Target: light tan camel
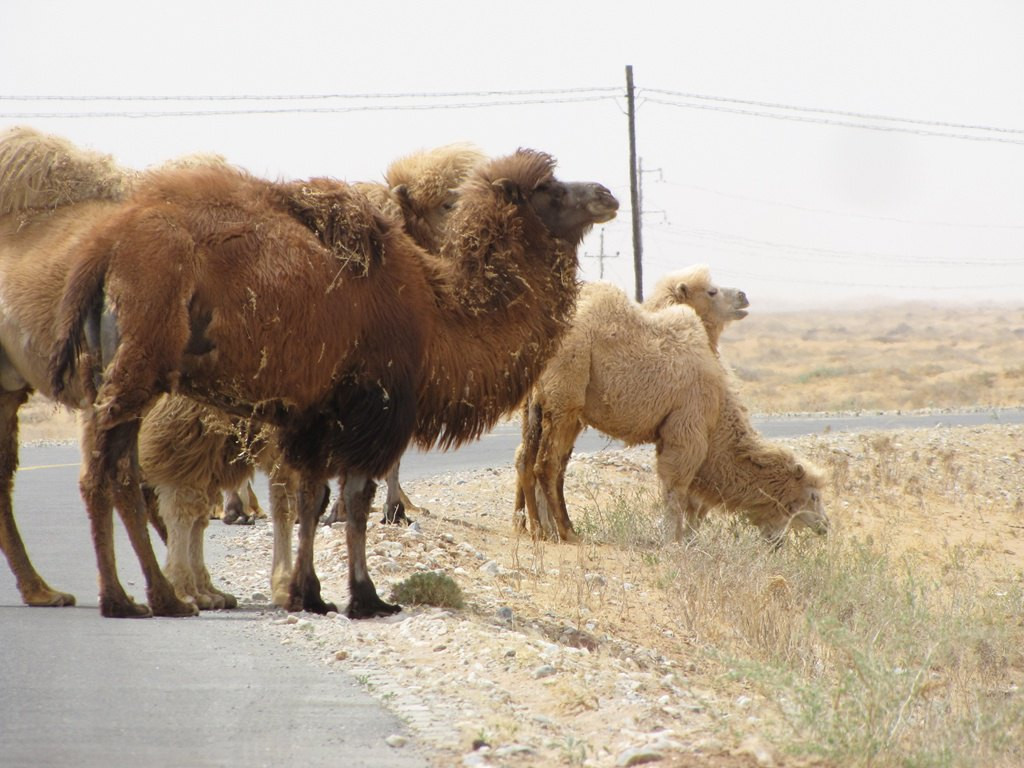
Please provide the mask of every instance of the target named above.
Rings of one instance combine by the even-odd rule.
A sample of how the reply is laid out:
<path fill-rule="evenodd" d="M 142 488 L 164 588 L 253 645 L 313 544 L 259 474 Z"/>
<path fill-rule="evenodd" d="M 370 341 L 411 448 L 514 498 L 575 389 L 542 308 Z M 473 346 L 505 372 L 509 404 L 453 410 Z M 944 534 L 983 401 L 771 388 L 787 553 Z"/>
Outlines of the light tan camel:
<path fill-rule="evenodd" d="M 528 518 L 533 536 L 575 540 L 575 535 L 562 494 L 565 469 L 572 450 L 564 456 L 558 479 L 559 504 L 556 510 L 549 509 L 542 494 L 538 494 L 534 472 L 544 422 L 541 403 L 535 401 L 531 393 L 524 403 L 521 413 L 522 441 L 516 452 L 515 463 L 517 470 L 514 521 L 518 530 L 525 530 Z M 698 264 L 668 274 L 659 279 L 650 295 L 641 305 L 645 311 L 654 311 L 676 305 L 685 305 L 694 309 L 704 326 L 712 350 L 717 356 L 719 338 L 727 325 L 747 316 L 748 299 L 741 289 L 729 287 L 721 287 L 714 283 L 707 265 Z M 592 289 L 584 285 L 583 296 Z M 557 525 L 553 515 L 560 517 Z M 530 494 L 529 501 L 526 496 L 527 488 Z"/>
<path fill-rule="evenodd" d="M 161 393 L 180 391 L 230 413 L 276 426 L 284 462 L 302 475 L 298 496 L 299 548 L 291 582 L 289 608 L 325 613 L 335 607 L 322 599 L 313 561 L 314 528 L 327 500 L 325 481 L 345 471 L 350 599 L 347 612 L 352 619 L 389 614 L 400 609 L 381 600 L 366 568 L 365 527 L 375 484 L 413 439 L 421 446 L 451 447 L 477 438 L 522 400 L 566 328 L 576 299 L 577 247 L 586 231 L 615 215 L 619 203 L 599 184 L 561 182 L 553 177 L 554 160 L 542 153 L 524 150 L 477 167 L 462 187 L 438 258 L 421 249 L 353 187 L 327 178 L 278 184 L 219 167 L 152 173 L 137 184 L 132 195 L 77 245 L 61 305 L 50 371 L 54 395 L 80 388 L 85 394 L 83 495 L 91 517 L 100 573 L 101 609 L 108 616 L 147 615 L 121 587 L 112 556 L 111 507 L 116 500 L 136 514 L 123 516 L 137 538 L 148 540 L 135 456 L 139 418 Z"/>
<path fill-rule="evenodd" d="M 532 527 L 539 532 L 541 513 L 530 509 L 531 499 L 547 505 L 562 540 L 575 540 L 562 493 L 565 467 L 576 437 L 586 424 L 629 444 L 653 443 L 668 529 L 677 540 L 696 531 L 706 508 L 721 505 L 744 516 L 777 544 L 791 526 L 805 526 L 821 534 L 829 527 L 820 492 L 825 479 L 821 472 L 782 447 L 767 443 L 755 432 L 698 315 L 688 306 L 675 305 L 651 312 L 642 309 L 611 284 L 595 284 L 582 293 L 572 327 L 531 393 L 531 406 L 538 413 L 536 456 L 532 474 L 521 478 Z"/>
<path fill-rule="evenodd" d="M 16 526 L 11 500 L 12 484 L 18 461 L 18 410 L 34 390 L 68 407 L 79 408 L 88 402 L 87 387 L 71 381 L 59 394 L 52 389 L 47 366 L 56 341 L 54 319 L 75 250 L 96 223 L 113 214 L 134 183 L 135 173 L 120 167 L 108 156 L 82 150 L 62 139 L 25 128 L 14 128 L 0 135 L 0 485 L 0 544 L 15 576 L 24 603 L 34 606 L 74 605 L 74 596 L 51 588 L 33 567 Z M 160 569 L 145 531 L 128 524 L 130 539 L 146 575 L 152 609 L 164 615 L 193 615 L 196 607 L 179 599 Z M 118 504 L 119 514 L 132 520 L 137 510 Z M 94 537 L 110 534 L 109 520 L 103 530 L 94 531 Z"/>
<path fill-rule="evenodd" d="M 212 585 L 203 553 L 205 531 L 212 511 L 220 507 L 223 491 L 230 493 L 226 506 L 242 509 L 242 494 L 254 496 L 250 484 L 256 466 L 268 475 L 274 531 L 274 550 L 270 584 L 274 603 L 287 605 L 292 567 L 292 540 L 298 476 L 282 464 L 273 429 L 262 429 L 245 419 L 232 418 L 182 395 L 164 395 L 144 419 L 139 436 L 140 463 L 146 484 L 153 489 L 158 512 L 153 516 L 163 522 L 167 553 L 164 571 L 182 599 L 194 600 L 201 609 L 236 607 L 236 598 Z M 485 159 L 481 152 L 468 144 L 452 144 L 408 155 L 393 161 L 385 175 L 386 184 L 360 183 L 354 186 L 369 197 L 397 226 L 404 226 L 422 246 L 432 251 L 441 240 L 444 225 L 456 201 L 456 189 L 473 167 Z M 385 517 L 392 522 L 405 519 L 405 508 L 415 509 L 399 484 L 398 462 L 388 472 Z"/>

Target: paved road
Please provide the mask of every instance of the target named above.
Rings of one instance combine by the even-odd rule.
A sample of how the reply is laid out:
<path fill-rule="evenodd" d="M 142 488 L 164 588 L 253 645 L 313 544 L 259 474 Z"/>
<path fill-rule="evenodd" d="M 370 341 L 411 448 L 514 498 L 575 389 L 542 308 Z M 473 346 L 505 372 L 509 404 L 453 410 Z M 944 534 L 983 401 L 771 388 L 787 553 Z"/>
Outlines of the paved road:
<path fill-rule="evenodd" d="M 367 766 L 425 767 L 427 761 L 412 744 L 393 750 L 383 740 L 405 728 L 348 676 L 271 639 L 258 609 L 208 613 L 193 619 L 107 620 L 98 611 L 96 568 L 84 511 L 77 491 L 78 447 L 23 448 L 14 502 L 22 532 L 37 568 L 54 587 L 77 595 L 76 608 L 46 609 L 24 607 L 6 563 L 0 566 L 0 766 L 7 768 L 77 767 L 123 768 L 227 766 Z M 126 588 L 143 601 L 143 579 L 119 523 L 119 569 Z M 222 557 L 239 528 L 219 525 L 210 527 L 209 557 Z"/>
<path fill-rule="evenodd" d="M 78 608 L 32 610 L 21 605 L 12 575 L 0 565 L 0 767 L 101 766 L 108 768 L 151 766 L 422 766 L 427 762 L 413 745 L 394 750 L 383 743 L 388 734 L 403 733 L 401 725 L 343 673 L 272 641 L 260 626 L 266 619 L 257 609 L 207 613 L 196 619 L 104 620 L 97 611 L 95 564 L 86 519 L 77 489 L 78 449 L 73 446 L 23 447 L 14 502 L 24 537 L 38 569 L 55 587 L 77 594 Z M 839 431 L 1024 422 L 1024 408 L 969 413 L 914 415 L 875 414 L 755 420 L 759 430 L 768 437 Z M 519 439 L 518 426 L 507 423 L 471 446 L 449 453 L 411 453 L 402 461 L 405 479 L 509 464 Z M 142 599 L 142 579 L 124 535 L 118 537 L 119 570 L 127 588 Z M 224 556 L 239 528 L 213 525 L 206 549 L 211 560 Z M 590 430 L 578 440 L 576 452 L 594 452 L 618 444 Z"/>

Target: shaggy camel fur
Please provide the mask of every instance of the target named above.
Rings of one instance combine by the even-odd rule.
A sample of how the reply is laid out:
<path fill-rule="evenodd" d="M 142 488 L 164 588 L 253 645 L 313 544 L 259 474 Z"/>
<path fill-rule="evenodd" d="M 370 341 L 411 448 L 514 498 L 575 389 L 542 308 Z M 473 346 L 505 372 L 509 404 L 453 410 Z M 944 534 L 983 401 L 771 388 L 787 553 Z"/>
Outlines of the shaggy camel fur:
<path fill-rule="evenodd" d="M 235 607 L 238 600 L 213 586 L 203 556 L 203 539 L 212 510 L 220 506 L 223 490 L 230 493 L 226 506 L 242 507 L 241 491 L 249 494 L 254 467 L 258 467 L 270 477 L 271 509 L 274 526 L 274 547 L 271 586 L 274 603 L 282 606 L 288 604 L 292 557 L 291 546 L 298 476 L 282 465 L 273 430 L 264 430 L 256 436 L 250 421 L 229 417 L 182 395 L 165 395 L 143 420 L 139 436 L 140 463 L 146 483 L 152 487 L 158 507 L 157 517 L 164 522 L 167 553 L 164 571 L 182 599 L 194 600 L 201 609 Z M 420 245 L 430 250 L 436 247 L 456 198 L 456 189 L 474 166 L 486 159 L 477 149 L 465 144 L 453 144 L 408 155 L 393 162 L 385 175 L 386 184 L 362 183 L 354 185 L 398 226 L 404 226 Z M 386 517 L 392 522 L 405 519 L 405 508 L 414 508 L 399 484 L 398 462 L 387 473 Z"/>
<path fill-rule="evenodd" d="M 657 468 L 667 523 L 676 540 L 695 531 L 706 508 L 720 505 L 746 516 L 768 538 L 779 543 L 790 526 L 806 526 L 821 534 L 829 527 L 821 497 L 822 473 L 784 448 L 767 443 L 755 432 L 699 317 L 690 306 L 675 305 L 651 312 L 641 309 L 612 284 L 594 284 L 582 292 L 575 319 L 555 357 L 538 380 L 531 396 L 531 422 L 523 428 L 536 443 L 534 470 L 523 475 L 523 492 L 535 531 L 539 526 L 539 513 L 529 506 L 536 500 L 550 510 L 562 540 L 574 540 L 562 489 L 565 469 L 574 441 L 585 424 L 629 444 L 655 443 Z M 531 492 L 534 477 L 539 489 Z"/>
<path fill-rule="evenodd" d="M 438 258 L 423 250 L 351 186 L 327 178 L 278 184 L 220 167 L 153 173 L 138 184 L 131 198 L 80 244 L 61 305 L 51 372 L 54 393 L 86 387 L 87 412 L 83 432 L 83 494 L 94 527 L 103 615 L 128 616 L 146 613 L 122 590 L 112 558 L 111 499 L 137 481 L 135 454 L 139 417 L 161 393 L 178 390 L 230 413 L 276 426 L 284 462 L 302 475 L 298 495 L 299 545 L 287 607 L 324 613 L 335 608 L 322 599 L 313 561 L 314 528 L 327 500 L 326 481 L 344 471 L 351 618 L 385 615 L 400 609 L 380 600 L 366 567 L 365 528 L 376 479 L 395 463 L 411 439 L 424 446 L 452 447 L 477 438 L 521 400 L 565 331 L 576 299 L 576 248 L 590 227 L 614 217 L 618 203 L 600 184 L 557 182 L 549 155 L 525 150 L 478 167 L 463 186 Z M 117 346 L 105 344 L 103 329 L 116 331 Z M 148 537 L 141 513 L 130 525 Z"/>
<path fill-rule="evenodd" d="M 576 537 L 562 494 L 565 469 L 572 450 L 564 455 L 557 482 L 560 502 L 556 510 L 549 509 L 542 494 L 536 494 L 536 478 L 534 473 L 544 420 L 541 403 L 531 395 L 524 403 L 521 416 L 522 441 L 516 453 L 517 479 L 514 520 L 518 530 L 524 530 L 528 517 L 532 535 L 573 541 Z M 719 338 L 726 325 L 747 316 L 748 299 L 742 289 L 721 287 L 712 282 L 709 267 L 699 264 L 663 276 L 642 306 L 645 311 L 655 311 L 677 305 L 686 305 L 695 310 L 705 329 L 711 349 L 717 356 Z M 558 516 L 557 524 L 552 515 Z"/>
<path fill-rule="evenodd" d="M 556 510 L 549 509 L 542 494 L 536 494 L 535 466 L 544 422 L 542 404 L 532 394 L 524 402 L 521 415 L 522 441 L 516 452 L 515 463 L 517 470 L 514 521 L 517 529 L 524 530 L 529 519 L 532 535 L 574 541 L 576 537 L 562 494 L 565 469 L 572 450 L 564 455 L 557 482 L 560 502 Z M 748 299 L 742 289 L 721 287 L 714 283 L 707 265 L 697 264 L 662 277 L 642 305 L 643 309 L 651 312 L 677 305 L 687 305 L 696 312 L 706 331 L 711 350 L 718 355 L 718 341 L 726 325 L 747 316 Z M 584 295 L 591 289 L 584 287 Z M 558 517 L 557 524 L 552 514 Z"/>
<path fill-rule="evenodd" d="M 56 342 L 54 317 L 76 249 L 97 222 L 114 212 L 133 184 L 133 173 L 117 166 L 109 156 L 81 150 L 66 141 L 25 128 L 14 128 L 0 136 L 0 469 L 0 543 L 18 583 L 23 602 L 35 606 L 74 605 L 74 596 L 51 588 L 33 567 L 16 526 L 11 501 L 13 479 L 18 463 L 18 410 L 33 390 L 75 409 L 88 400 L 86 389 L 73 381 L 58 394 L 51 388 L 47 365 Z M 129 530 L 131 542 L 142 564 L 149 588 L 149 599 L 155 611 L 165 615 L 194 615 L 195 607 L 178 599 L 158 565 L 145 530 L 128 524 L 138 513 L 118 487 L 118 509 Z M 108 536 L 109 528 L 93 535 Z"/>

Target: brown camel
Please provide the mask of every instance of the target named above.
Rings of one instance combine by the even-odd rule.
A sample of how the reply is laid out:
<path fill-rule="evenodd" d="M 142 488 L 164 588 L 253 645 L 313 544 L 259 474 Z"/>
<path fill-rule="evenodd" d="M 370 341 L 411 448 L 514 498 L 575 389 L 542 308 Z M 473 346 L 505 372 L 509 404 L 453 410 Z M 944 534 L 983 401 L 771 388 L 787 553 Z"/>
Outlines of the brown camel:
<path fill-rule="evenodd" d="M 228 412 L 276 426 L 284 462 L 302 475 L 298 496 L 299 547 L 291 583 L 289 608 L 328 612 L 313 565 L 314 528 L 326 502 L 326 481 L 345 472 L 350 601 L 346 613 L 356 619 L 399 611 L 379 598 L 366 566 L 365 530 L 374 481 L 396 462 L 411 438 L 423 446 L 452 447 L 477 438 L 520 402 L 565 330 L 576 299 L 576 248 L 592 225 L 613 218 L 619 204 L 599 184 L 558 182 L 553 175 L 554 160 L 540 152 L 522 150 L 478 167 L 464 183 L 438 258 L 423 250 L 351 186 L 327 179 L 274 184 L 225 167 L 156 172 L 138 182 L 132 196 L 79 244 L 61 305 L 50 375 L 54 393 L 86 389 L 82 489 L 94 530 L 104 616 L 145 615 L 123 590 L 112 559 L 111 502 L 137 488 L 136 441 L 140 417 L 160 394 L 176 390 Z M 138 537 L 148 540 L 141 495 L 135 490 L 135 516 L 125 516 Z"/>
<path fill-rule="evenodd" d="M 523 494 L 534 531 L 540 531 L 538 505 L 548 509 L 562 540 L 575 540 L 562 492 L 565 468 L 576 437 L 586 424 L 631 445 L 653 442 L 668 528 L 677 540 L 695 531 L 707 509 L 719 505 L 743 515 L 777 544 L 791 526 L 804 526 L 823 534 L 829 525 L 821 500 L 822 473 L 784 448 L 767 443 L 755 432 L 699 317 L 690 306 L 673 305 L 651 312 L 633 303 L 615 286 L 597 283 L 582 292 L 573 325 L 533 389 L 519 465 Z"/>
<path fill-rule="evenodd" d="M 242 494 L 255 498 L 250 485 L 255 466 L 269 475 L 274 534 L 274 548 L 271 587 L 275 604 L 288 605 L 292 557 L 291 545 L 298 477 L 282 464 L 273 429 L 255 429 L 248 419 L 230 417 L 182 395 L 164 395 L 146 415 L 139 433 L 139 460 L 146 484 L 153 489 L 157 510 L 150 507 L 151 517 L 164 523 L 161 533 L 168 547 L 164 571 L 182 599 L 194 600 L 201 609 L 236 607 L 237 599 L 212 585 L 203 554 L 204 535 L 213 509 L 219 508 L 224 490 L 230 494 L 224 508 L 243 509 Z M 386 184 L 360 183 L 355 186 L 398 226 L 404 226 L 416 242 L 429 251 L 436 248 L 456 199 L 456 188 L 485 156 L 468 144 L 452 144 L 407 155 L 392 162 L 384 176 Z M 415 509 L 399 484 L 398 462 L 387 473 L 386 521 L 406 521 L 405 508 Z"/>
<path fill-rule="evenodd" d="M 75 409 L 88 401 L 87 389 L 72 381 L 59 395 L 51 388 L 47 365 L 56 341 L 54 319 L 75 250 L 95 224 L 116 211 L 131 188 L 135 174 L 116 165 L 111 157 L 81 150 L 64 140 L 25 128 L 14 128 L 0 135 L 0 468 L 0 545 L 15 576 L 24 603 L 33 606 L 74 605 L 74 596 L 51 588 L 32 566 L 16 525 L 11 502 L 13 479 L 18 463 L 18 410 L 33 390 Z M 177 598 L 158 565 L 145 531 L 129 525 L 130 538 L 147 578 L 153 610 L 165 615 L 194 615 L 196 607 Z M 136 510 L 119 504 L 121 518 L 134 519 Z M 124 503 L 125 495 L 119 487 L 117 500 Z"/>
<path fill-rule="evenodd" d="M 574 541 L 576 537 L 563 497 L 564 474 L 571 450 L 562 457 L 563 461 L 558 474 L 557 487 L 559 503 L 555 511 L 548 508 L 545 495 L 536 493 L 535 467 L 544 421 L 542 402 L 531 394 L 523 404 L 521 419 L 523 439 L 516 453 L 517 478 L 514 521 L 518 530 L 524 530 L 528 519 L 532 535 Z M 712 352 L 717 355 L 719 338 L 727 324 L 747 317 L 749 302 L 743 290 L 715 285 L 707 265 L 699 264 L 666 275 L 659 279 L 650 295 L 641 306 L 646 311 L 652 312 L 676 305 L 689 306 L 696 312 L 705 329 Z M 559 366 L 557 351 L 549 366 Z M 583 295 L 599 289 L 584 286 Z M 591 328 L 591 334 L 600 334 L 600 326 Z M 577 386 L 586 387 L 587 381 L 580 381 Z"/>

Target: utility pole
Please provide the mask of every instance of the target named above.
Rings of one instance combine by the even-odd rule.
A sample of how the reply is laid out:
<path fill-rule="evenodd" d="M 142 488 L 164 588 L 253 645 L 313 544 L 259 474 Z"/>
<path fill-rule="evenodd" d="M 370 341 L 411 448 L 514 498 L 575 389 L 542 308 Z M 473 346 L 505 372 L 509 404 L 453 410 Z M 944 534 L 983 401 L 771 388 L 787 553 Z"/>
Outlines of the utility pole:
<path fill-rule="evenodd" d="M 626 71 L 630 168 L 630 196 L 632 212 L 632 226 L 635 281 L 635 297 L 638 303 L 643 301 L 642 263 L 641 206 L 639 184 L 639 171 L 636 150 L 635 107 L 635 98 L 632 65 L 626 65 Z"/>
<path fill-rule="evenodd" d="M 599 262 L 599 279 L 604 279 L 604 259 L 618 257 L 619 253 L 618 251 L 613 254 L 609 254 L 605 252 L 604 243 L 604 228 L 601 228 L 600 233 L 600 248 L 597 254 L 584 253 L 584 257 L 596 257 Z"/>

